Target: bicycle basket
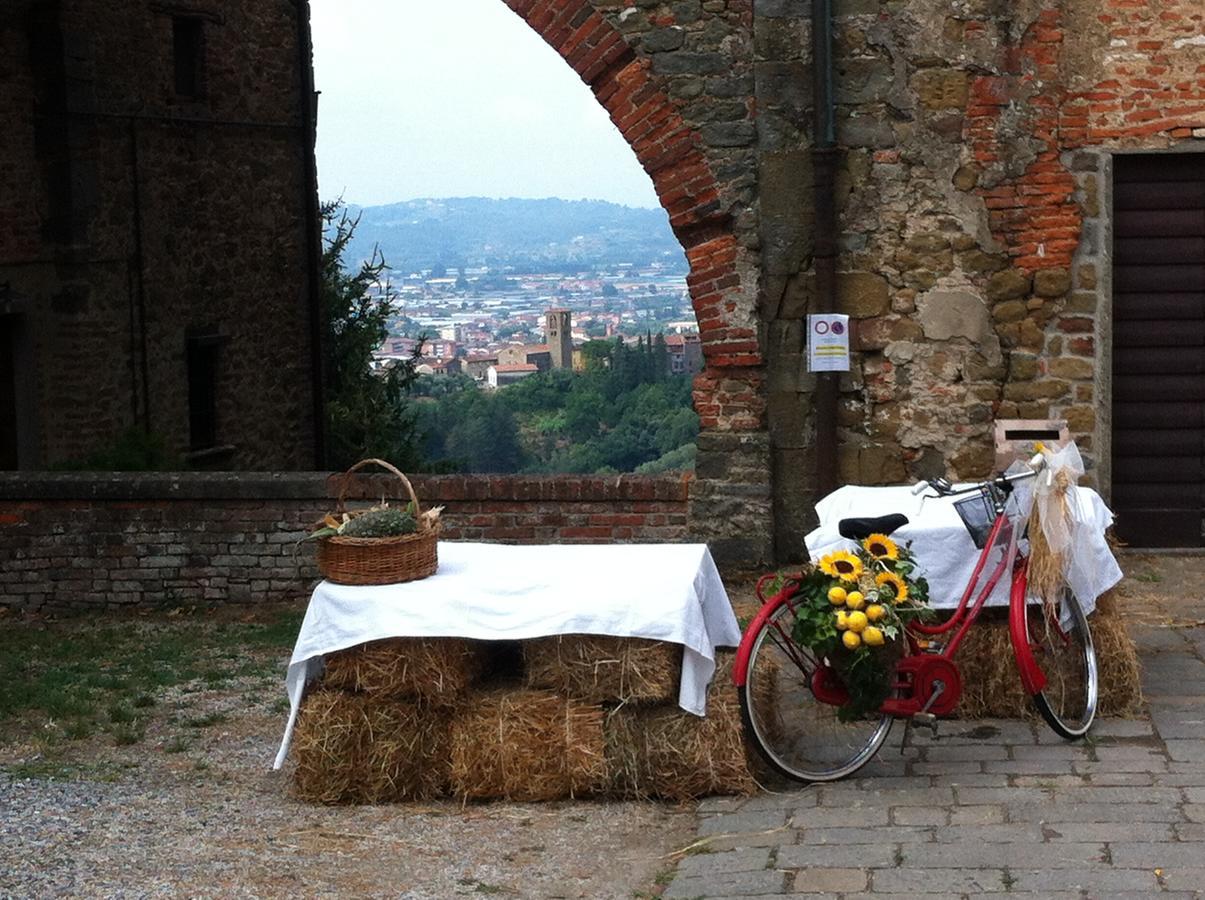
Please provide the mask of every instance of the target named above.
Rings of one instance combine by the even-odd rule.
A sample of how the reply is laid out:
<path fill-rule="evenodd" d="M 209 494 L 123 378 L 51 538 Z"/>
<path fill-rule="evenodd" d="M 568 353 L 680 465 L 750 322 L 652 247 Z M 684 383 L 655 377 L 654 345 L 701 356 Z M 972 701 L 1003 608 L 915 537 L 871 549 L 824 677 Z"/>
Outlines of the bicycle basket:
<path fill-rule="evenodd" d="M 976 547 L 982 549 L 986 544 L 996 517 L 995 507 L 989 494 L 985 491 L 981 491 L 969 497 L 954 503 L 954 507 L 971 536 Z"/>

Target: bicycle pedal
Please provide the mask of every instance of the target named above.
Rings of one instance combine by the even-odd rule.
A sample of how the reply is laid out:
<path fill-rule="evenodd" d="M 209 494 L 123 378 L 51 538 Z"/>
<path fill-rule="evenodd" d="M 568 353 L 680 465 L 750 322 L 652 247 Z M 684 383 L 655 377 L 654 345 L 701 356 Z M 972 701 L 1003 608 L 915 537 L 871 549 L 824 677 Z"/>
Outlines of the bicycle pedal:
<path fill-rule="evenodd" d="M 938 735 L 938 726 L 939 720 L 935 714 L 923 712 L 918 712 L 911 717 L 911 721 L 917 726 L 929 728 L 933 739 L 936 739 Z"/>

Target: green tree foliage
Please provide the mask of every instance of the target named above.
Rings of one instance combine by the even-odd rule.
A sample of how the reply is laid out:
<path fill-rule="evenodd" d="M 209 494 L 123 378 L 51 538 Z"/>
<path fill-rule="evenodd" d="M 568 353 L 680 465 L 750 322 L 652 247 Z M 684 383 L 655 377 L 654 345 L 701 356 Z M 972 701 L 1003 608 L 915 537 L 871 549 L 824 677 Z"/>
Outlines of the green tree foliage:
<path fill-rule="evenodd" d="M 585 372 L 552 371 L 531 376 L 495 392 L 447 390 L 451 381 L 419 388 L 430 398 L 423 404 L 422 425 L 428 436 L 424 454 L 441 468 L 465 471 L 555 473 L 657 472 L 693 467 L 699 419 L 691 407 L 691 379 L 669 374 L 663 341 L 649 337 L 631 348 L 621 342 L 591 341 L 585 346 L 587 367 Z"/>
<path fill-rule="evenodd" d="M 354 270 L 344 268 L 344 256 L 359 221 L 349 216 L 338 201 L 322 205 L 324 248 L 321 264 L 321 298 L 326 327 L 324 357 L 326 392 L 327 465 L 341 470 L 366 457 L 381 457 L 404 469 L 416 469 L 419 463 L 414 416 L 407 402 L 407 392 L 416 378 L 414 359 L 397 362 L 379 373 L 372 370 L 372 353 L 388 336 L 388 321 L 399 313 L 392 290 L 382 281 L 389 268 L 377 250 Z"/>

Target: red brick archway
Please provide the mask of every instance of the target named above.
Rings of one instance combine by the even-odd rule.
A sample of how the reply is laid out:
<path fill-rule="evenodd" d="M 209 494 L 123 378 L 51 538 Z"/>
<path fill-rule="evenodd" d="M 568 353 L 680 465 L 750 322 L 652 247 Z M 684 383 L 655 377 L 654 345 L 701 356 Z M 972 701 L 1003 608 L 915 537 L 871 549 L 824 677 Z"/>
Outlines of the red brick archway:
<path fill-rule="evenodd" d="M 592 90 L 651 178 L 673 230 L 685 251 L 690 269 L 687 280 L 707 368 L 695 381 L 694 401 L 703 428 L 730 431 L 756 430 L 764 426 L 760 367 L 763 360 L 755 328 L 744 322 L 741 297 L 740 248 L 732 229 L 732 216 L 723 203 L 722 189 L 703 150 L 699 134 L 685 120 L 677 101 L 667 93 L 648 61 L 633 50 L 620 32 L 586 0 L 503 0 L 558 53 Z M 742 301 L 751 307 L 752 297 Z"/>

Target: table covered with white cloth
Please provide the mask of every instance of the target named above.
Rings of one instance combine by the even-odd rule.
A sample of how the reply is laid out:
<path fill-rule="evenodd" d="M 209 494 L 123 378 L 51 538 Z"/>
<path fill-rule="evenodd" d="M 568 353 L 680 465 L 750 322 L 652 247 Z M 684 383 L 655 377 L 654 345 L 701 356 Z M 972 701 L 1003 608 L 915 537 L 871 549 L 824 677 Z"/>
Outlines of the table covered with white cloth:
<path fill-rule="evenodd" d="M 933 497 L 930 490 L 917 497 L 911 486 L 878 487 L 845 486 L 825 497 L 816 507 L 820 524 L 804 539 L 813 562 L 834 550 L 853 549 L 857 544 L 840 536 L 838 529 L 841 518 L 872 517 L 898 513 L 907 516 L 909 522 L 890 535 L 898 543 L 910 543 L 918 564 L 918 574 L 928 579 L 931 605 L 936 608 L 956 608 L 981 554 L 953 505 L 963 497 Z M 1072 586 L 1086 613 L 1093 611 L 1097 597 L 1121 580 L 1122 572 L 1106 541 L 1105 530 L 1113 523 L 1113 515 L 1096 491 L 1078 486 L 1069 495 L 1068 509 L 1082 525 L 1083 543 L 1075 551 L 1083 556 L 1084 565 L 1078 567 L 1082 581 Z M 987 605 L 1006 605 L 1009 600 L 1010 578 L 1002 577 L 987 600 Z M 990 567 L 985 569 L 984 579 L 992 573 Z"/>
<path fill-rule="evenodd" d="M 323 581 L 314 589 L 288 668 L 286 687 L 290 702 L 289 720 L 274 766 L 280 768 L 286 755 L 306 683 L 322 671 L 324 655 L 372 641 L 395 637 L 448 637 L 483 640 L 520 640 L 562 634 L 585 634 L 648 639 L 682 644 L 684 649 L 679 705 L 690 714 L 705 715 L 707 687 L 715 671 L 715 648 L 739 644 L 741 633 L 714 562 L 705 544 L 515 545 L 440 542 L 438 571 L 432 577 L 407 583 L 377 586 L 345 586 Z"/>

